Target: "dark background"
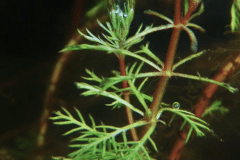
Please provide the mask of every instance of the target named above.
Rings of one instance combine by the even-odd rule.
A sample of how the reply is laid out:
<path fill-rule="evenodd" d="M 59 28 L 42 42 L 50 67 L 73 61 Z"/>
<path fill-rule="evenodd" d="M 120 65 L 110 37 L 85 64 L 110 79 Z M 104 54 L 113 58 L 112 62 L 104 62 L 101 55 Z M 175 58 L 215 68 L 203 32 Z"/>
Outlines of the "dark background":
<path fill-rule="evenodd" d="M 0 18 L 1 22 L 0 29 L 1 44 L 0 61 L 0 125 L 0 150 L 6 149 L 15 156 L 25 157 L 17 152 L 20 151 L 17 144 L 26 142 L 29 138 L 29 132 L 34 124 L 37 124 L 42 108 L 44 97 L 49 81 L 54 66 L 60 56 L 59 50 L 63 48 L 77 27 L 84 26 L 88 19 L 83 15 L 97 2 L 93 0 L 83 0 L 83 5 L 80 11 L 73 10 L 77 5 L 77 0 L 0 0 Z M 213 122 L 213 126 L 224 141 L 220 142 L 210 136 L 210 139 L 197 139 L 195 143 L 190 143 L 187 151 L 185 155 L 185 159 L 212 159 L 217 156 L 217 160 L 230 160 L 238 158 L 238 151 L 240 139 L 238 114 L 240 110 L 235 106 L 239 105 L 239 94 L 233 96 L 225 91 L 221 91 L 215 98 L 217 99 L 226 98 L 225 105 L 232 110 L 229 116 L 225 119 Z M 230 13 L 231 1 L 227 0 L 220 0 L 216 1 L 205 0 L 205 12 L 193 21 L 207 30 L 204 34 L 194 30 L 199 41 L 199 50 L 208 49 L 216 50 L 220 46 L 230 50 L 233 47 L 226 42 L 234 40 L 234 47 L 238 43 L 236 36 L 229 35 L 224 37 L 224 32 L 229 29 L 224 26 L 230 24 Z M 116 67 L 117 61 L 113 57 L 107 58 L 101 55 L 93 53 L 94 57 L 89 57 L 88 54 L 82 53 L 86 56 L 78 56 L 76 52 L 69 61 L 62 78 L 61 84 L 56 94 L 56 98 L 58 102 L 55 109 L 61 105 L 71 106 L 81 104 L 77 97 L 78 92 L 72 83 L 75 78 L 83 74 L 86 66 L 94 67 L 104 74 L 111 67 Z M 162 1 L 160 0 L 148 0 L 150 1 L 137 0 L 136 15 L 132 25 L 131 35 L 136 30 L 140 23 L 159 25 L 165 22 L 151 16 L 144 15 L 143 11 L 147 9 L 152 9 L 172 18 L 172 5 L 171 0 Z M 203 75 L 212 76 L 221 65 L 227 54 L 224 52 L 222 57 L 217 56 L 216 62 L 210 63 L 206 65 L 201 65 L 207 60 L 203 58 L 190 64 L 191 66 L 183 67 L 181 71 L 195 74 L 197 69 Z M 151 48 L 153 51 L 163 53 L 159 56 L 164 60 L 164 53 L 167 47 L 170 31 L 165 31 L 162 33 L 157 33 L 146 37 L 146 41 L 150 40 Z M 189 88 L 189 83 L 193 83 L 196 88 L 195 82 L 175 81 L 173 80 L 171 84 L 173 88 L 168 90 L 167 94 L 177 96 L 181 95 L 185 97 L 183 88 Z M 189 42 L 187 34 L 182 33 L 178 49 L 182 57 L 189 54 Z M 58 144 L 65 145 L 50 136 L 51 142 L 48 147 L 53 148 Z M 62 149 L 52 149 L 49 154 L 63 154 Z M 191 150 L 195 145 L 201 149 L 193 150 L 191 155 Z M 85 105 L 94 106 L 93 102 L 86 102 Z M 63 132 L 58 129 L 55 134 L 61 135 Z M 99 110 L 96 112 L 109 113 L 104 110 Z M 104 114 L 98 118 L 104 121 Z M 105 121 L 111 120 L 113 117 L 108 117 Z M 165 99 L 170 103 L 174 97 L 171 99 Z M 232 84 L 238 87 L 238 82 Z M 97 113 L 90 109 L 93 115 Z M 163 152 L 169 148 L 167 147 L 161 151 Z M 99 98 L 96 103 L 103 100 Z M 22 128 L 27 128 L 23 131 L 20 131 Z M 23 137 L 23 141 L 17 141 Z M 104 66 L 108 63 L 108 67 Z"/>

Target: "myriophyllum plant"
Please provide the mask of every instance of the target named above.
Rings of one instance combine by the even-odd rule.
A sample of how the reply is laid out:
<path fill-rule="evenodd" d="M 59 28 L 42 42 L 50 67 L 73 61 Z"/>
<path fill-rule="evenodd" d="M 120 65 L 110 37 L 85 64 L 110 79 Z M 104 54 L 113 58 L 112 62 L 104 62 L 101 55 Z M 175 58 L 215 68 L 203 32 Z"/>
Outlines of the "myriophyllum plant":
<path fill-rule="evenodd" d="M 200 1 L 184 0 L 185 12 L 182 18 L 181 5 L 181 0 L 175 0 L 174 16 L 173 20 L 159 13 L 150 10 L 145 13 L 156 16 L 167 21 L 169 24 L 154 27 L 149 25 L 143 30 L 141 25 L 132 37 L 128 37 L 130 26 L 134 16 L 134 0 L 108 0 L 108 9 L 111 23 L 107 22 L 104 24 L 98 21 L 99 25 L 107 34 L 102 33 L 102 37 L 93 35 L 90 31 L 86 29 L 88 36 L 80 31 L 79 34 L 95 44 L 83 44 L 72 46 L 68 46 L 61 52 L 72 50 L 95 50 L 104 52 L 110 54 L 114 53 L 119 61 L 119 72 L 114 71 L 112 77 L 102 77 L 87 69 L 86 70 L 88 77 L 82 77 L 85 82 L 75 82 L 76 86 L 81 90 L 85 90 L 81 95 L 86 96 L 99 95 L 112 99 L 112 103 L 105 105 L 114 109 L 121 107 L 126 107 L 126 116 L 129 122 L 125 126 L 117 127 L 106 124 L 96 125 L 93 117 L 89 116 L 92 123 L 87 125 L 79 109 L 75 108 L 78 117 L 73 117 L 71 113 L 66 110 L 54 112 L 56 116 L 51 117 L 55 124 L 62 125 L 74 125 L 76 127 L 63 134 L 68 135 L 74 133 L 80 135 L 72 140 L 73 144 L 70 145 L 75 151 L 69 154 L 69 158 L 59 157 L 55 157 L 55 159 L 94 160 L 102 159 L 107 160 L 149 160 L 154 159 L 151 153 L 158 152 L 157 146 L 151 137 L 155 130 L 157 123 L 164 125 L 171 125 L 176 116 L 182 117 L 183 121 L 180 130 L 186 130 L 187 132 L 185 139 L 186 144 L 194 131 L 197 136 L 205 136 L 204 131 L 211 132 L 207 123 L 190 112 L 181 109 L 179 102 L 172 102 L 172 105 L 164 103 L 162 100 L 169 80 L 172 76 L 187 78 L 215 84 L 223 87 L 234 93 L 237 89 L 229 85 L 222 82 L 218 82 L 204 77 L 175 72 L 176 68 L 188 61 L 205 53 L 205 51 L 197 52 L 197 41 L 195 35 L 188 27 L 194 27 L 203 30 L 200 26 L 188 22 L 193 18 L 201 14 L 203 10 L 203 5 Z M 154 32 L 171 28 L 173 30 L 166 56 L 165 62 L 159 59 L 149 48 L 149 43 L 142 45 L 140 49 L 134 52 L 130 50 L 132 45 L 142 42 L 145 36 Z M 189 35 L 191 42 L 191 47 L 194 53 L 174 64 L 175 54 L 181 30 L 186 31 Z M 144 86 L 148 86 L 148 82 L 151 77 L 159 77 L 160 79 L 156 87 L 155 92 L 149 95 L 142 91 Z M 171 112 L 173 117 L 168 122 L 161 116 L 166 112 Z M 125 57 L 132 57 L 136 61 L 125 67 Z M 148 65 L 152 67 L 151 72 L 142 72 L 142 68 Z M 136 104 L 130 102 L 130 97 L 135 97 L 139 102 Z M 138 120 L 133 118 L 132 111 L 141 116 Z M 198 5 L 201 10 L 193 14 Z M 153 151 L 148 150 L 150 144 L 152 145 Z M 92 82 L 99 83 L 96 85 L 90 84 Z M 136 128 L 141 128 L 138 134 Z M 131 138 L 126 135 L 131 133 Z M 122 83 L 122 86 L 117 84 Z"/>
<path fill-rule="evenodd" d="M 115 35 L 118 39 L 125 40 L 128 34 L 131 22 L 132 22 L 134 15 L 135 0 L 108 0 L 108 8 L 109 16 L 111 20 L 113 28 Z"/>

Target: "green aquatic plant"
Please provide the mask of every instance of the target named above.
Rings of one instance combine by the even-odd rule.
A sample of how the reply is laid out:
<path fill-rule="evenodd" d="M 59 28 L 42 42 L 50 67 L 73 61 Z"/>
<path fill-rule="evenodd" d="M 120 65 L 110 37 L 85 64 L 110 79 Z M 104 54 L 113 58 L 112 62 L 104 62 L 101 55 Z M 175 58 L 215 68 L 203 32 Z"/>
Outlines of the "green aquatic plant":
<path fill-rule="evenodd" d="M 231 18 L 232 16 L 231 24 L 231 30 L 234 32 L 239 30 L 240 18 L 239 20 L 240 14 L 240 1 L 236 0 L 234 0 L 231 8 Z"/>
<path fill-rule="evenodd" d="M 158 152 L 157 146 L 151 137 L 156 129 L 157 124 L 168 125 L 162 115 L 169 111 L 173 116 L 168 124 L 169 126 L 176 117 L 180 117 L 183 121 L 180 127 L 180 130 L 188 129 L 185 144 L 189 141 L 191 135 L 195 132 L 197 136 L 205 136 L 205 132 L 211 132 L 208 123 L 188 111 L 181 109 L 179 102 L 174 102 L 170 105 L 163 102 L 163 98 L 168 82 L 171 77 L 181 77 L 215 84 L 227 89 L 233 93 L 238 90 L 232 87 L 228 84 L 220 82 L 204 77 L 175 72 L 176 68 L 188 61 L 198 57 L 207 51 L 198 51 L 197 45 L 198 45 L 197 39 L 194 33 L 190 28 L 191 27 L 204 31 L 199 25 L 188 22 L 203 12 L 203 3 L 199 0 L 184 1 L 184 15 L 181 14 L 181 0 L 175 0 L 174 16 L 173 20 L 161 14 L 151 10 L 145 11 L 146 14 L 158 17 L 168 22 L 169 24 L 158 26 L 146 26 L 143 30 L 143 25 L 140 25 L 134 36 L 128 37 L 130 25 L 134 17 L 134 12 L 135 0 L 108 0 L 108 9 L 111 22 L 102 23 L 98 21 L 99 26 L 103 29 L 104 33 L 100 36 L 93 35 L 87 28 L 87 35 L 78 30 L 79 34 L 92 43 L 90 44 L 82 44 L 66 47 L 61 52 L 72 50 L 94 50 L 109 54 L 115 54 L 119 61 L 120 72 L 113 71 L 113 77 L 101 77 L 87 69 L 86 70 L 88 77 L 83 77 L 84 82 L 75 82 L 76 86 L 83 91 L 81 95 L 86 96 L 103 96 L 112 100 L 110 104 L 105 105 L 114 109 L 121 107 L 126 107 L 126 116 L 128 119 L 128 124 L 120 127 L 110 126 L 107 124 L 96 125 L 94 118 L 90 115 L 91 124 L 87 124 L 80 111 L 76 107 L 75 110 L 78 116 L 74 117 L 70 112 L 63 108 L 59 111 L 54 112 L 55 116 L 51 117 L 55 125 L 70 125 L 74 127 L 63 135 L 67 136 L 71 134 L 79 134 L 79 136 L 73 139 L 70 147 L 75 150 L 67 156 L 69 158 L 59 157 L 54 157 L 54 159 L 72 159 L 76 160 L 81 159 L 89 159 L 136 160 L 149 160 L 154 159 L 151 155 L 152 152 Z M 143 45 L 136 51 L 132 51 L 131 47 L 138 44 L 143 41 L 144 37 L 155 32 L 172 28 L 172 33 L 165 61 L 158 58 L 157 54 L 153 53 L 149 48 L 150 43 Z M 193 54 L 175 63 L 174 60 L 179 37 L 181 30 L 184 30 L 188 35 L 191 41 L 191 47 Z M 150 95 L 146 94 L 142 89 L 147 86 L 151 77 L 159 77 L 159 81 L 156 87 L 154 94 Z M 126 67 L 125 63 L 125 58 L 133 57 L 136 61 Z M 154 71 L 148 72 L 141 71 L 147 65 L 151 66 Z M 139 104 L 134 104 L 129 101 L 131 97 L 137 98 Z M 139 120 L 134 118 L 132 112 L 137 114 L 142 117 Z M 146 144 L 150 144 L 154 150 L 151 151 Z M 127 138 L 127 133 L 131 133 L 132 139 Z M 196 13 L 197 6 L 199 8 Z M 118 86 L 122 83 L 122 87 Z M 140 132 L 137 132 L 137 127 Z"/>

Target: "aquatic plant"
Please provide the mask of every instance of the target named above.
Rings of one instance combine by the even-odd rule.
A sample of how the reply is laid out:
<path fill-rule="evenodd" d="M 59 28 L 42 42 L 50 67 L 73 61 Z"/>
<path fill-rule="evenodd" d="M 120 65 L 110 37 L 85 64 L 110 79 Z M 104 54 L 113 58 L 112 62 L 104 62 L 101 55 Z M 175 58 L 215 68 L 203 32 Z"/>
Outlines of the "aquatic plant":
<path fill-rule="evenodd" d="M 175 0 L 174 15 L 173 19 L 151 10 L 145 11 L 145 13 L 165 20 L 169 24 L 157 26 L 147 26 L 143 29 L 143 23 L 132 37 L 128 36 L 131 23 L 134 17 L 135 4 L 135 0 L 108 0 L 108 9 L 110 21 L 104 24 L 98 21 L 99 26 L 104 30 L 101 36 L 92 34 L 87 28 L 87 35 L 78 30 L 79 34 L 92 43 L 68 46 L 61 51 L 62 52 L 73 50 L 94 50 L 109 54 L 114 54 L 119 61 L 119 72 L 115 71 L 113 77 L 101 77 L 88 69 L 85 70 L 89 76 L 83 78 L 84 82 L 75 82 L 76 86 L 83 91 L 81 95 L 86 96 L 103 96 L 112 100 L 112 103 L 105 105 L 116 109 L 120 107 L 125 107 L 128 124 L 120 127 L 110 126 L 107 124 L 96 125 L 94 118 L 90 115 L 91 124 L 87 124 L 80 111 L 75 107 L 76 117 L 63 107 L 61 111 L 54 112 L 55 116 L 51 117 L 55 124 L 60 125 L 70 125 L 75 126 L 63 135 L 78 134 L 80 135 L 73 139 L 70 147 L 75 150 L 67 156 L 70 158 L 58 157 L 54 157 L 54 159 L 112 159 L 147 160 L 154 159 L 151 154 L 153 152 L 158 152 L 157 146 L 151 137 L 156 129 L 157 124 L 170 125 L 175 118 L 179 117 L 183 119 L 180 129 L 182 132 L 182 139 L 177 142 L 169 159 L 173 160 L 178 159 L 180 155 L 179 149 L 188 142 L 193 133 L 200 137 L 205 136 L 205 132 L 212 132 L 207 122 L 201 119 L 202 114 L 206 106 L 200 106 L 201 111 L 196 107 L 195 114 L 182 109 L 178 102 L 174 102 L 170 105 L 163 102 L 163 98 L 170 78 L 175 77 L 181 77 L 209 83 L 210 86 L 220 86 L 228 90 L 233 93 L 239 90 L 220 80 L 215 79 L 175 72 L 178 67 L 186 62 L 199 57 L 207 51 L 198 51 L 198 41 L 191 27 L 204 31 L 204 29 L 198 25 L 190 22 L 193 18 L 200 15 L 204 10 L 204 3 L 200 0 L 184 0 L 184 15 L 181 9 L 182 4 L 181 0 Z M 172 29 L 170 40 L 166 55 L 165 62 L 158 58 L 157 54 L 152 52 L 149 48 L 150 43 L 143 45 L 136 51 L 132 51 L 131 47 L 138 44 L 143 41 L 145 36 L 167 29 Z M 175 56 L 181 30 L 187 33 L 191 42 L 190 47 L 193 53 L 187 57 L 177 62 L 174 62 Z M 147 86 L 151 77 L 159 77 L 159 81 L 152 96 L 142 91 L 143 86 Z M 239 24 L 237 11 L 235 2 L 232 11 L 232 29 L 235 30 Z M 135 62 L 127 66 L 125 64 L 125 59 L 129 57 L 135 58 Z M 166 122 L 162 116 L 167 112 L 171 113 L 172 117 L 170 121 Z M 151 66 L 154 71 L 148 72 L 141 71 L 147 65 Z M 137 105 L 130 102 L 130 97 L 135 97 L 139 102 Z M 134 118 L 132 112 L 137 114 L 142 117 L 138 119 Z M 150 144 L 154 150 L 150 150 L 148 144 Z M 131 139 L 126 135 L 131 132 Z M 207 92 L 213 92 L 208 87 Z M 123 87 L 118 87 L 120 82 Z"/>

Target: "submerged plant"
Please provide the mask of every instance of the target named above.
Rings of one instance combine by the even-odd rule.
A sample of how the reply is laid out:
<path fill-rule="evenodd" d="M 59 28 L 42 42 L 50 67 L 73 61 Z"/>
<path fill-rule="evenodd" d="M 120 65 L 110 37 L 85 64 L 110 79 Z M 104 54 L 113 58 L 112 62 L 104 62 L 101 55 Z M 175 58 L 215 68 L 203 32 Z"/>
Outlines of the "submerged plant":
<path fill-rule="evenodd" d="M 50 118 L 58 125 L 73 125 L 74 127 L 63 135 L 69 135 L 75 133 L 80 135 L 72 140 L 73 144 L 69 145 L 75 150 L 67 156 L 70 158 L 56 157 L 54 159 L 86 159 L 139 160 L 147 160 L 154 159 L 151 155 L 152 152 L 158 152 L 157 146 L 151 137 L 156 129 L 157 124 L 167 125 L 162 115 L 168 112 L 173 114 L 168 126 L 177 116 L 183 119 L 180 130 L 188 131 L 184 140 L 186 144 L 194 132 L 199 136 L 205 136 L 204 132 L 212 132 L 208 124 L 193 113 L 181 109 L 179 102 L 173 102 L 171 106 L 162 101 L 168 82 L 171 77 L 181 77 L 211 83 L 225 88 L 233 93 L 238 90 L 232 87 L 228 84 L 210 79 L 204 77 L 175 72 L 176 68 L 188 61 L 198 57 L 205 53 L 206 51 L 197 52 L 197 39 L 190 27 L 205 31 L 199 25 L 188 22 L 193 18 L 199 15 L 203 12 L 203 3 L 199 0 L 194 0 L 184 1 L 185 7 L 184 9 L 185 13 L 181 17 L 181 0 L 175 0 L 174 16 L 173 20 L 159 13 L 150 10 L 145 12 L 146 14 L 156 16 L 167 21 L 169 24 L 158 26 L 147 26 L 144 30 L 142 24 L 132 37 L 128 37 L 130 26 L 134 16 L 134 10 L 135 0 L 108 0 L 108 9 L 111 22 L 102 23 L 98 21 L 99 26 L 105 31 L 101 36 L 94 35 L 86 28 L 88 34 L 84 34 L 79 30 L 79 34 L 95 44 L 83 44 L 72 46 L 68 46 L 60 52 L 72 50 L 94 50 L 101 51 L 108 54 L 115 54 L 119 61 L 120 72 L 113 72 L 115 76 L 109 77 L 101 77 L 87 69 L 86 70 L 88 77 L 82 77 L 85 81 L 75 83 L 78 88 L 85 91 L 81 95 L 86 96 L 100 95 L 111 99 L 113 103 L 105 104 L 115 109 L 121 107 L 125 107 L 128 124 L 122 127 L 110 126 L 107 124 L 96 125 L 94 118 L 90 115 L 91 125 L 86 123 L 80 111 L 76 108 L 77 117 L 71 116 L 73 115 L 64 108 L 60 111 L 54 112 L 55 116 Z M 139 50 L 132 52 L 131 47 L 143 41 L 144 37 L 155 32 L 172 28 L 172 33 L 165 60 L 164 62 L 158 58 L 158 55 L 152 52 L 149 48 L 149 43 L 141 46 Z M 183 59 L 178 62 L 174 63 L 175 54 L 181 30 L 187 32 L 191 41 L 191 47 L 193 54 Z M 142 91 L 142 88 L 148 84 L 151 77 L 159 77 L 159 81 L 154 92 L 153 96 L 149 95 Z M 128 57 L 135 58 L 135 62 L 130 65 L 126 66 L 124 60 Z M 147 65 L 151 66 L 156 71 L 144 72 L 141 69 Z M 139 102 L 137 105 L 130 102 L 130 97 L 135 97 Z M 141 117 L 140 119 L 134 119 L 132 112 L 138 113 Z M 146 144 L 150 143 L 155 151 L 150 151 Z M 127 132 L 131 133 L 132 139 L 127 138 Z M 140 132 L 138 134 L 135 128 L 139 128 Z M 122 87 L 119 87 L 118 83 L 122 83 Z M 92 82 L 99 83 L 93 86 Z M 198 6 L 198 12 L 195 11 Z"/>

